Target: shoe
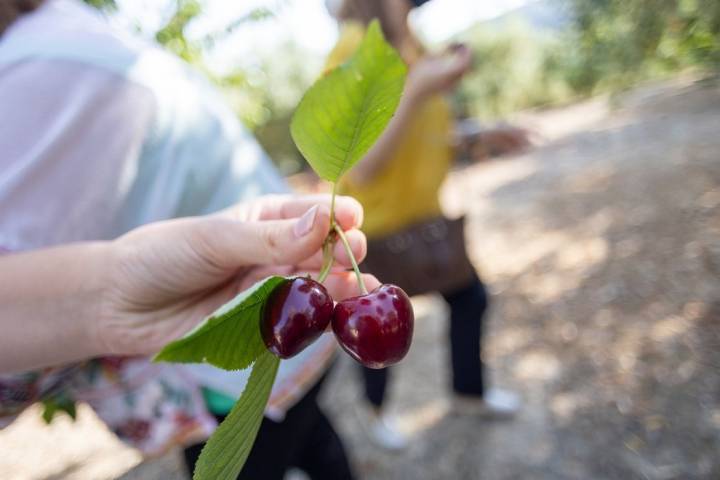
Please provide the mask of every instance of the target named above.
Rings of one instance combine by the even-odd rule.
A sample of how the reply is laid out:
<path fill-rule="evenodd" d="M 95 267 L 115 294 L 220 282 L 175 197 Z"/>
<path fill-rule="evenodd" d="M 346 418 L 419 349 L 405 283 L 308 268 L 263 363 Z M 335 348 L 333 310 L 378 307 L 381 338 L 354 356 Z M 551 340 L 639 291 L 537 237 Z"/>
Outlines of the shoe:
<path fill-rule="evenodd" d="M 409 441 L 405 434 L 399 430 L 393 417 L 385 415 L 377 415 L 368 425 L 369 436 L 376 445 L 384 449 L 391 451 L 399 451 L 407 448 Z"/>
<path fill-rule="evenodd" d="M 501 389 L 491 388 L 485 392 L 482 397 L 455 394 L 453 401 L 453 411 L 458 414 L 471 415 L 478 415 L 490 418 L 512 418 L 519 411 L 521 403 L 519 396 L 513 392 Z"/>
<path fill-rule="evenodd" d="M 378 414 L 368 408 L 358 407 L 360 422 L 370 439 L 376 446 L 389 451 L 400 451 L 406 449 L 409 443 L 408 437 L 398 428 L 396 420 L 391 416 L 384 414 Z"/>

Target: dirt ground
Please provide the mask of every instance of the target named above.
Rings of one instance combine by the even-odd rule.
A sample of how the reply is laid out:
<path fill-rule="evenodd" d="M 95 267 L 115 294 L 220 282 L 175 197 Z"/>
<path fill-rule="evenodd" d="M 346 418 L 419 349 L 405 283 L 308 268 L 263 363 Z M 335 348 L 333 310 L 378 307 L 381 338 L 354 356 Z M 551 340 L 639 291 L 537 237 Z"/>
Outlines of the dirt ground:
<path fill-rule="evenodd" d="M 603 97 L 555 111 L 518 116 L 517 121 L 534 127 L 543 138 L 539 146 L 528 154 L 464 168 L 453 173 L 442 194 L 448 213 L 467 213 L 469 250 L 494 296 L 484 351 L 492 383 L 520 392 L 525 406 L 513 421 L 490 421 L 449 412 L 445 305 L 437 297 L 416 298 L 416 337 L 408 358 L 394 373 L 391 407 L 414 440 L 407 452 L 388 454 L 370 445 L 354 410 L 359 394 L 356 367 L 344 358 L 335 370 L 323 400 L 345 439 L 360 477 L 367 480 L 502 479 L 624 479 L 720 479 L 720 83 L 685 76 L 665 83 L 647 86 L 611 100 Z M 0 434 L 0 478 L 13 480 L 88 479 L 177 479 L 184 475 L 176 453 L 141 465 L 139 456 L 119 443 L 84 408 L 76 425 L 63 420 L 45 428 L 34 409 Z"/>

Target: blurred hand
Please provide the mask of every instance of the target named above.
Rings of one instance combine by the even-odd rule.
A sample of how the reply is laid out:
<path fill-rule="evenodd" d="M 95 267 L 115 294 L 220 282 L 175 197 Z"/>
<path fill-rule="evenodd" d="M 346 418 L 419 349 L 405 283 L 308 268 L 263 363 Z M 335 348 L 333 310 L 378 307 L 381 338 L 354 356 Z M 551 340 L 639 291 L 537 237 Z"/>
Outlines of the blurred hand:
<path fill-rule="evenodd" d="M 322 258 L 321 248 L 330 227 L 330 195 L 297 196 L 284 195 L 262 197 L 211 216 L 172 220 L 148 225 L 130 232 L 112 243 L 112 259 L 107 269 L 107 287 L 95 335 L 104 352 L 122 354 L 141 354 L 154 352 L 191 329 L 204 317 L 257 281 L 271 274 L 315 273 L 321 268 Z M 360 261 L 366 254 L 366 239 L 358 229 L 362 221 L 362 208 L 358 202 L 348 197 L 337 197 L 336 202 L 336 219 L 341 228 L 345 231 L 356 259 Z M 339 241 L 335 249 L 336 268 L 324 283 L 335 301 L 360 294 L 354 273 L 343 271 L 352 264 Z M 374 277 L 365 275 L 367 289 L 373 289 L 380 284 Z"/>
<path fill-rule="evenodd" d="M 521 128 L 509 126 L 504 126 L 482 131 L 469 141 L 469 146 L 472 158 L 476 160 L 482 160 L 490 157 L 499 156 L 520 152 L 525 150 L 532 146 L 530 139 L 530 131 Z"/>
<path fill-rule="evenodd" d="M 407 77 L 406 92 L 410 97 L 422 99 L 428 96 L 447 92 L 453 89 L 471 66 L 472 58 L 470 50 L 462 45 L 454 45 L 444 53 L 425 56 L 413 65 Z"/>

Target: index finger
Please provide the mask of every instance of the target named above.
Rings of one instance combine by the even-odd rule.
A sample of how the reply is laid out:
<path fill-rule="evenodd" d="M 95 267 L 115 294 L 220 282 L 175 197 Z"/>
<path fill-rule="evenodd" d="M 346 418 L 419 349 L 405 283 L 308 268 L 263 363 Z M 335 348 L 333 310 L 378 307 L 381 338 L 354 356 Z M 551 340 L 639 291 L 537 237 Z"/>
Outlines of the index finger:
<path fill-rule="evenodd" d="M 331 194 L 288 195 L 276 195 L 258 199 L 260 203 L 259 220 L 267 220 L 288 219 L 300 217 L 308 210 L 316 205 L 331 205 Z M 363 217 L 363 209 L 359 202 L 351 197 L 337 195 L 335 201 L 335 219 L 343 230 L 348 230 L 352 228 L 358 228 L 362 225 Z"/>

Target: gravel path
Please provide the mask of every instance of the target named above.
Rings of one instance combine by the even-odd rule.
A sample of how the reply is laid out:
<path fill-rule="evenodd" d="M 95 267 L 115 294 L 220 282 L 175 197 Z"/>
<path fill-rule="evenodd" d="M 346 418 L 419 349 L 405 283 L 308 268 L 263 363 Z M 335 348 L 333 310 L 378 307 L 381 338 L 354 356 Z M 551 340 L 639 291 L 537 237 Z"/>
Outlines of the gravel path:
<path fill-rule="evenodd" d="M 553 479 L 720 479 L 720 89 L 717 82 L 680 78 L 671 82 L 642 88 L 609 102 L 603 98 L 547 113 L 522 116 L 517 120 L 536 127 L 546 140 L 537 149 L 523 156 L 468 167 L 451 175 L 443 196 L 449 212 L 467 211 L 470 252 L 494 294 L 485 352 L 493 383 L 519 391 L 525 401 L 523 411 L 513 422 L 491 421 L 449 413 L 447 382 L 446 310 L 440 300 L 431 296 L 415 299 L 418 316 L 416 338 L 408 358 L 394 373 L 391 407 L 414 440 L 410 450 L 388 455 L 369 444 L 354 409 L 358 395 L 356 368 L 346 359 L 338 363 L 323 400 L 346 439 L 358 471 L 366 480 L 413 479 Z M 61 422 L 46 429 L 29 413 L 0 435 L 0 476 L 4 479 L 158 479 L 183 478 L 175 454 L 132 468 L 141 460 L 100 427 L 90 411 L 82 410 L 78 425 Z"/>

